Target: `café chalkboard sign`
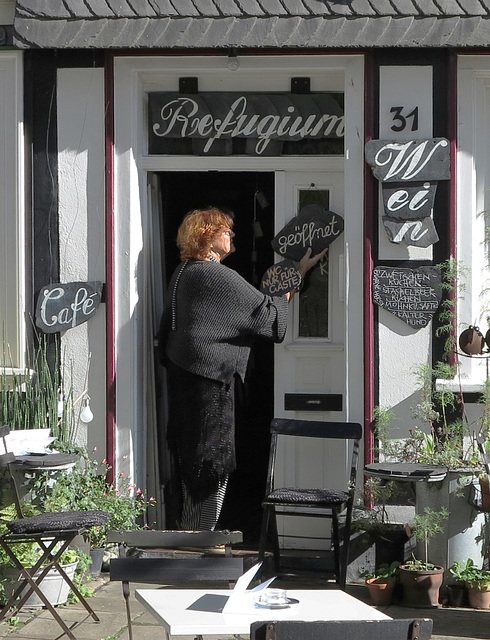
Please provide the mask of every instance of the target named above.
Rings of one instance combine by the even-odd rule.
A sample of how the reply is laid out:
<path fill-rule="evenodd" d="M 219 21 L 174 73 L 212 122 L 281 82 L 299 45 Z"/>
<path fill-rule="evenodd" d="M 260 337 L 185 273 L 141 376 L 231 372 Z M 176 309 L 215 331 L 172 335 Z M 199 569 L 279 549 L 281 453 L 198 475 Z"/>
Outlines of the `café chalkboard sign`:
<path fill-rule="evenodd" d="M 304 255 L 308 248 L 312 247 L 312 255 L 316 255 L 331 244 L 334 240 L 342 234 L 344 229 L 344 220 L 340 215 L 331 211 L 320 205 L 312 204 L 301 209 L 298 215 L 288 222 L 284 228 L 274 237 L 271 243 L 275 252 L 281 256 L 290 260 L 299 261 Z"/>
<path fill-rule="evenodd" d="M 284 260 L 269 267 L 262 278 L 260 289 L 264 294 L 272 296 L 280 296 L 292 291 L 296 290 L 300 287 L 302 279 L 301 275 L 292 261 L 288 260 Z"/>
<path fill-rule="evenodd" d="M 441 271 L 435 267 L 406 268 L 385 266 L 378 266 L 373 271 L 373 300 L 378 306 L 386 309 L 409 325 L 415 328 L 423 328 L 429 323 L 439 306 L 441 298 Z"/>
<path fill-rule="evenodd" d="M 68 330 L 85 322 L 94 316 L 101 300 L 103 286 L 101 282 L 73 282 L 69 283 L 57 283 L 43 287 L 39 294 L 35 314 L 36 325 L 45 333 L 54 333 Z"/>

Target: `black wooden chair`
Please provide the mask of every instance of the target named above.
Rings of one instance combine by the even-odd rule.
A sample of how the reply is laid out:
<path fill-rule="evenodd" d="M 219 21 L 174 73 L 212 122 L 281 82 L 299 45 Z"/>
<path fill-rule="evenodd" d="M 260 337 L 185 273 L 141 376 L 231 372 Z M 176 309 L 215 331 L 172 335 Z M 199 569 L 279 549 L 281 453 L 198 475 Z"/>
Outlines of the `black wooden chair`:
<path fill-rule="evenodd" d="M 432 634 L 433 620 L 426 618 L 392 619 L 361 621 L 344 620 L 340 621 L 284 621 L 256 622 L 252 623 L 250 636 L 251 640 L 429 640 Z"/>
<path fill-rule="evenodd" d="M 243 558 L 232 556 L 232 545 L 242 542 L 242 533 L 238 531 L 177 531 L 142 530 L 138 531 L 108 531 L 108 542 L 119 544 L 119 557 L 110 560 L 110 581 L 122 581 L 122 588 L 126 606 L 129 640 L 133 640 L 132 625 L 130 606 L 130 582 L 148 584 L 177 586 L 192 583 L 214 584 L 223 583 L 230 587 L 243 573 Z"/>
<path fill-rule="evenodd" d="M 329 422 L 283 419 L 274 419 L 271 424 L 271 443 L 268 474 L 265 497 L 262 503 L 263 509 L 263 517 L 259 548 L 259 561 L 263 561 L 270 534 L 272 538 L 275 570 L 280 572 L 280 556 L 277 523 L 277 515 L 320 517 L 329 518 L 332 523 L 332 541 L 334 550 L 335 572 L 336 581 L 342 589 L 345 588 L 353 504 L 357 472 L 359 447 L 362 434 L 361 424 L 346 422 Z M 296 438 L 300 437 L 343 440 L 350 443 L 352 451 L 350 461 L 350 471 L 343 490 L 322 487 L 318 488 L 276 487 L 274 480 L 278 443 L 279 437 Z M 345 512 L 342 541 L 340 537 L 339 514 Z"/>
<path fill-rule="evenodd" d="M 9 426 L 1 426 L 0 437 L 3 443 L 4 452 L 0 456 L 0 469 L 5 469 L 11 487 L 13 501 L 18 519 L 6 521 L 9 534 L 0 535 L 0 545 L 19 571 L 21 578 L 19 584 L 0 612 L 0 621 L 20 611 L 32 593 L 36 593 L 66 634 L 72 640 L 77 640 L 72 630 L 74 626 L 68 627 L 39 587 L 50 569 L 55 568 L 68 584 L 88 613 L 97 622 L 101 621 L 76 586 L 60 565 L 61 556 L 79 535 L 83 535 L 90 526 L 106 524 L 110 518 L 110 514 L 102 511 L 75 511 L 46 513 L 30 517 L 24 517 L 15 474 L 13 468 L 16 462 L 14 454 L 7 451 L 6 437 L 10 431 Z M 16 546 L 23 543 L 35 543 L 40 549 L 39 557 L 34 567 L 24 567 L 16 554 Z"/>

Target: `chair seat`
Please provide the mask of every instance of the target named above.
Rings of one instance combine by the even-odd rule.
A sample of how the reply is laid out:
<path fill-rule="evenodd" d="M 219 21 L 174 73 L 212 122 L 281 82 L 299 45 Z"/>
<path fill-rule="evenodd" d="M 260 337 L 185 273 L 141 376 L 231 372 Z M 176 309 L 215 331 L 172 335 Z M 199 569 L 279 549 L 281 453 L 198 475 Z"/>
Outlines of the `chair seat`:
<path fill-rule="evenodd" d="M 341 490 L 312 488 L 303 489 L 299 488 L 278 488 L 271 492 L 266 498 L 264 504 L 270 503 L 307 504 L 308 506 L 329 507 L 334 507 L 346 502 L 349 498 L 349 494 Z"/>
<path fill-rule="evenodd" d="M 38 533 L 50 531 L 74 530 L 92 526 L 102 525 L 107 523 L 111 516 L 108 512 L 98 510 L 86 511 L 50 512 L 9 522 L 7 525 L 10 531 L 15 534 L 23 534 Z"/>

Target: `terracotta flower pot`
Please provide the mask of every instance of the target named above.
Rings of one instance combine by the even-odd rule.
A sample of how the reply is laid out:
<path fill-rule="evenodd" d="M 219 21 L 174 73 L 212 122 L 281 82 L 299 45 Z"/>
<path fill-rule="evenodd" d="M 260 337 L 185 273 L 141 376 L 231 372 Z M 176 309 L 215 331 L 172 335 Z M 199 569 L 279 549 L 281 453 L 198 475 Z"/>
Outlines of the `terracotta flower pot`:
<path fill-rule="evenodd" d="M 476 587 L 472 587 L 468 584 L 468 593 L 469 603 L 472 608 L 483 609 L 490 609 L 490 587 L 480 589 Z"/>
<path fill-rule="evenodd" d="M 365 581 L 374 606 L 386 606 L 391 604 L 395 584 L 395 580 L 387 580 L 383 581 L 375 578 L 370 578 Z"/>
<path fill-rule="evenodd" d="M 444 572 L 444 568 L 439 566 L 432 569 L 415 569 L 409 565 L 403 565 L 399 567 L 399 576 L 403 589 L 403 605 L 411 607 L 431 608 L 439 606 L 439 592 L 443 582 Z"/>
<path fill-rule="evenodd" d="M 482 508 L 490 510 L 490 485 L 488 477 L 484 478 L 480 477 L 479 480 L 481 493 Z"/>

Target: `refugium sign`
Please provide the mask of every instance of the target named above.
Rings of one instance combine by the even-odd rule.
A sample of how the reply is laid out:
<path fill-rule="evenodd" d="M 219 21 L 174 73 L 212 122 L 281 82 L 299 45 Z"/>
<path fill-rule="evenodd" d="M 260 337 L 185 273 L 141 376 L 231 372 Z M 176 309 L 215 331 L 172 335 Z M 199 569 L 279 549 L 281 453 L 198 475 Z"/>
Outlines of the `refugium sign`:
<path fill-rule="evenodd" d="M 328 139 L 344 139 L 344 114 L 342 94 L 327 93 L 309 94 L 282 94 L 214 93 L 184 94 L 169 92 L 150 92 L 148 96 L 149 138 L 149 154 L 165 153 L 165 146 L 161 140 L 181 140 L 186 139 L 199 140 L 203 143 L 195 148 L 202 154 L 234 153 L 230 144 L 222 146 L 224 142 L 230 143 L 234 139 L 246 139 L 245 153 L 256 155 L 271 155 L 278 151 L 273 143 L 279 141 L 287 142 Z"/>

